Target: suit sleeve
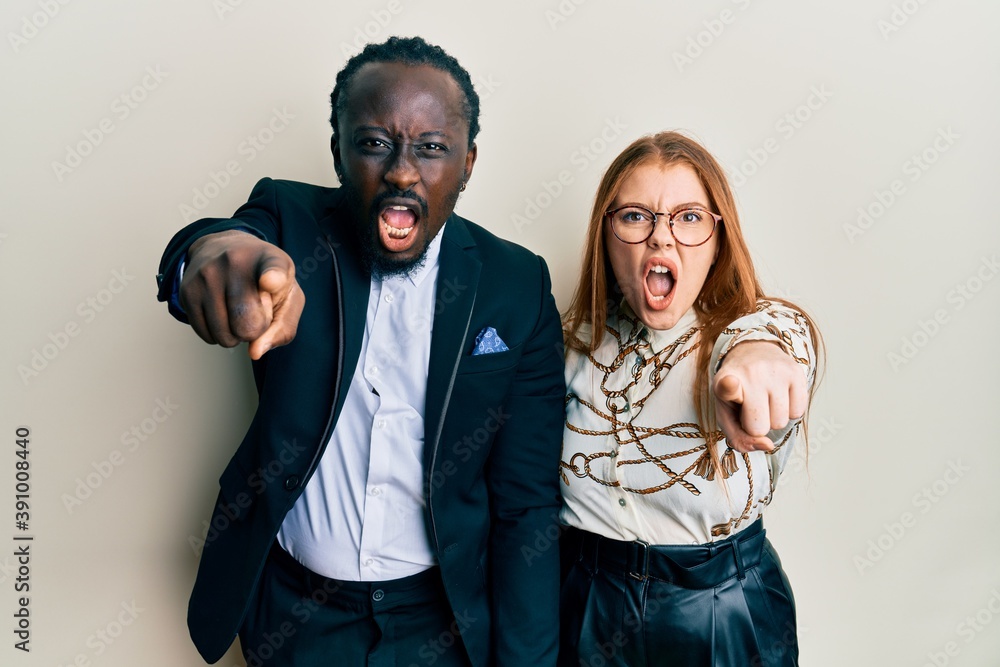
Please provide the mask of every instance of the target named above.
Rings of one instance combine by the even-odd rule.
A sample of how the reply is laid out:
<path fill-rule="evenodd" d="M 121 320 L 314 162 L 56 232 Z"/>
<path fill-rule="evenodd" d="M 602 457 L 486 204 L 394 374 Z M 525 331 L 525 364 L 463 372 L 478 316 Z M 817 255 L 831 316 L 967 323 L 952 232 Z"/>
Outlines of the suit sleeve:
<path fill-rule="evenodd" d="M 506 408 L 509 417 L 494 441 L 487 481 L 490 491 L 491 519 L 490 552 L 492 609 L 494 626 L 492 651 L 496 667 L 555 666 L 558 649 L 558 599 L 559 577 L 558 519 L 560 500 L 557 475 L 564 419 L 565 382 L 561 325 L 545 262 L 540 257 L 540 308 L 535 315 L 537 321 L 520 360 Z"/>
<path fill-rule="evenodd" d="M 188 323 L 186 315 L 179 309 L 174 292 L 178 283 L 178 272 L 186 259 L 188 248 L 198 239 L 209 234 L 238 229 L 252 234 L 263 240 L 276 245 L 280 245 L 279 224 L 276 199 L 276 187 L 273 180 L 265 177 L 256 184 L 247 202 L 239 208 L 232 218 L 207 218 L 196 221 L 177 232 L 168 244 L 162 256 L 156 278 L 158 287 L 157 300 L 167 302 L 170 313 L 181 322 Z"/>

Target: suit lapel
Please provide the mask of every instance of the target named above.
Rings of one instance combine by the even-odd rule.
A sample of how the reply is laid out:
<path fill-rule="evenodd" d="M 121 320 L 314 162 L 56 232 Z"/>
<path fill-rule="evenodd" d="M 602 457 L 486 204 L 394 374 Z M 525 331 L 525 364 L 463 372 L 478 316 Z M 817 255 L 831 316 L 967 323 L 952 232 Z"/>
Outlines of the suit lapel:
<path fill-rule="evenodd" d="M 476 297 L 482 263 L 469 251 L 476 245 L 462 219 L 452 214 L 445 227 L 439 262 L 425 405 L 425 441 L 424 454 L 425 472 L 430 473 L 445 418 L 445 408 L 449 399 L 457 366 L 465 350 L 471 316 Z M 320 221 L 320 226 L 335 251 L 334 264 L 343 321 L 343 361 L 338 370 L 338 393 L 334 414 L 339 415 L 359 359 L 367 312 L 370 278 L 361 263 L 346 225 L 345 211 L 334 208 Z"/>
<path fill-rule="evenodd" d="M 333 409 L 335 416 L 339 415 L 359 359 L 367 313 L 371 279 L 361 262 L 348 226 L 351 222 L 346 218 L 349 214 L 341 203 L 342 198 L 338 197 L 334 205 L 320 221 L 320 227 L 332 247 L 334 254 L 334 278 L 338 292 L 336 296 L 342 317 L 341 341 L 342 357 L 339 361 L 337 375 L 337 399 Z"/>
<path fill-rule="evenodd" d="M 425 441 L 424 452 L 425 474 L 431 473 L 458 364 L 466 349 L 472 312 L 476 299 L 482 263 L 469 251 L 475 244 L 463 220 L 453 214 L 445 227 L 439 263 L 425 406 Z"/>

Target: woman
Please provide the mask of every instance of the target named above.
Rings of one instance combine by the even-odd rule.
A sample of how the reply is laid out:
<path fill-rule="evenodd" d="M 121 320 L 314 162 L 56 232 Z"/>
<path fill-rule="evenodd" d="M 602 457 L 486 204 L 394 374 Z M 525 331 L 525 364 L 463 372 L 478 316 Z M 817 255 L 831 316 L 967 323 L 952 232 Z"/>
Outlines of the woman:
<path fill-rule="evenodd" d="M 802 368 L 812 386 L 820 340 L 810 317 L 780 299 L 765 299 L 741 232 L 734 199 L 721 167 L 701 145 L 678 133 L 666 132 L 636 140 L 611 164 L 600 184 L 591 218 L 582 276 L 566 318 L 567 412 L 562 461 L 565 581 L 563 588 L 561 665 L 583 666 L 622 665 L 707 666 L 796 665 L 798 653 L 792 593 L 775 552 L 765 537 L 760 517 L 773 492 L 776 479 L 802 431 L 800 419 L 768 434 L 774 448 L 742 454 L 730 448 L 716 424 L 710 385 L 723 357 L 738 343 L 766 340 L 780 345 Z"/>

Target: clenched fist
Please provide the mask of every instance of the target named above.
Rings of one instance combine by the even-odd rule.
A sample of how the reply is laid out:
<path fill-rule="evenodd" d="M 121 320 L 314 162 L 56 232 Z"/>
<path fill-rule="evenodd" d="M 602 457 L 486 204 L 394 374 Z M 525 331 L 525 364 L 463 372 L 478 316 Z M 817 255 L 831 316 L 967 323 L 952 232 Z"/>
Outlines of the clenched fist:
<path fill-rule="evenodd" d="M 245 341 L 250 343 L 248 352 L 253 360 L 260 359 L 268 350 L 292 342 L 306 299 L 295 278 L 294 262 L 283 250 L 252 235 L 241 231 L 228 231 L 204 236 L 191 245 L 180 288 L 179 301 L 196 333 L 208 343 L 231 347 Z"/>
<path fill-rule="evenodd" d="M 775 447 L 766 435 L 771 429 L 783 429 L 791 421 L 802 417 L 808 407 L 809 397 L 808 383 L 801 365 L 797 363 L 776 344 L 763 341 L 753 341 L 738 344 L 728 353 L 714 379 L 712 390 L 716 403 L 716 414 L 719 425 L 731 447 L 740 452 L 759 450 L 770 451 Z"/>

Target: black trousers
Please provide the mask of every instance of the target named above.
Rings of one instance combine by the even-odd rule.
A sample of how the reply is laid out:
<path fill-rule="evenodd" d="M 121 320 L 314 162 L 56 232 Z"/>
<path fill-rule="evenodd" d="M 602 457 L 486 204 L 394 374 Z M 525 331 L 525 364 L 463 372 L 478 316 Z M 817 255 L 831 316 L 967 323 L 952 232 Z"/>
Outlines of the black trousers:
<path fill-rule="evenodd" d="M 266 562 L 250 609 L 239 634 L 243 653 L 249 667 L 422 667 L 429 664 L 438 667 L 469 667 L 470 663 L 460 634 L 472 621 L 454 617 L 446 598 L 438 567 L 409 577 L 385 582 L 355 582 L 334 580 L 315 573 L 298 563 L 276 543 Z"/>
<path fill-rule="evenodd" d="M 725 540 L 707 545 L 683 546 L 650 546 L 642 543 L 617 541 L 570 528 L 563 539 L 564 582 L 561 594 L 561 634 L 560 667 L 604 667 L 609 666 L 648 667 L 793 667 L 799 663 L 794 600 L 779 560 L 759 520 L 745 530 Z"/>

